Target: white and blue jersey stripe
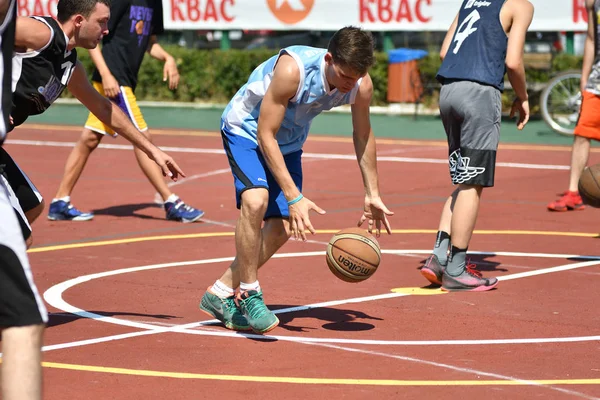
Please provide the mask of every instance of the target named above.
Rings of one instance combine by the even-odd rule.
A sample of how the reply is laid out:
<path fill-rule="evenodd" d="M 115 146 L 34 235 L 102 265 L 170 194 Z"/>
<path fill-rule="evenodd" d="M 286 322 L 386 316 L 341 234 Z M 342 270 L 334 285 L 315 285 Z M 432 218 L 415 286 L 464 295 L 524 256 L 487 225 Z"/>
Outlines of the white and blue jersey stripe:
<path fill-rule="evenodd" d="M 222 115 L 222 129 L 225 134 L 241 136 L 257 144 L 257 129 L 261 103 L 271 82 L 274 69 L 279 57 L 283 54 L 289 54 L 296 62 L 300 71 L 300 82 L 295 96 L 289 101 L 282 124 L 276 136 L 277 141 L 283 155 L 289 154 L 300 150 L 305 142 L 313 119 L 322 112 L 341 105 L 353 104 L 361 81 L 360 79 L 349 93 L 342 93 L 335 89 L 330 88 L 325 75 L 326 65 L 324 58 L 326 49 L 303 46 L 291 46 L 284 49 L 258 66 L 249 77 L 248 81 L 235 95 L 225 109 Z"/>

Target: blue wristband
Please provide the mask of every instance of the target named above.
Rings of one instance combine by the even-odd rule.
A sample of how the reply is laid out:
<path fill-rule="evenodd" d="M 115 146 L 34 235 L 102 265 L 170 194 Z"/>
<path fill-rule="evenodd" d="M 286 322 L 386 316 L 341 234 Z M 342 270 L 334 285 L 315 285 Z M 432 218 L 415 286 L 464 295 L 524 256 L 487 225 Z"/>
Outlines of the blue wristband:
<path fill-rule="evenodd" d="M 287 202 L 288 206 L 290 206 L 295 204 L 305 197 L 301 194 L 299 196 L 294 199 Z"/>

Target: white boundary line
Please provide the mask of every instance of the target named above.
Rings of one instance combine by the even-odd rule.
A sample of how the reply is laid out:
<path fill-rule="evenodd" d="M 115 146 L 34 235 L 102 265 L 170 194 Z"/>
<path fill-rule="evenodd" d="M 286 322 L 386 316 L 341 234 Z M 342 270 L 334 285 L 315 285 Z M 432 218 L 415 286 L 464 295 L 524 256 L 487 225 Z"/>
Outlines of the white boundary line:
<path fill-rule="evenodd" d="M 496 167 L 502 167 L 526 169 L 549 170 L 568 170 L 569 166 L 564 165 L 542 164 L 514 163 L 508 162 L 496 162 Z M 441 159 L 410 157 L 381 156 L 376 159 L 380 162 L 402 162 L 409 163 L 448 164 L 448 159 Z M 15 145 L 43 146 L 60 147 L 74 147 L 76 142 L 42 141 L 9 139 L 4 143 Z M 224 150 L 217 149 L 190 148 L 161 146 L 162 151 L 177 153 L 219 154 L 225 154 Z M 347 160 L 356 161 L 356 155 L 340 154 L 316 153 L 304 153 L 302 157 L 309 158 L 335 160 Z M 118 150 L 132 150 L 132 145 L 106 144 L 99 144 L 99 148 Z"/>
<path fill-rule="evenodd" d="M 114 275 L 165 268 L 226 262 L 232 261 L 233 257 L 219 258 L 159 264 L 127 268 L 82 276 L 60 283 L 48 289 L 44 294 L 44 299 L 52 306 L 63 311 L 72 313 L 78 316 L 128 327 L 143 329 L 146 331 L 135 332 L 43 347 L 45 351 L 68 348 L 159 333 L 174 332 L 198 335 L 256 339 L 261 340 L 276 340 L 309 343 L 325 343 L 404 346 L 461 345 L 523 344 L 542 343 L 565 343 L 595 341 L 600 341 L 600 336 L 586 336 L 580 337 L 493 339 L 398 341 L 341 339 L 288 336 L 260 335 L 236 332 L 192 329 L 217 322 L 216 320 L 196 322 L 168 327 L 108 317 L 86 311 L 71 305 L 63 299 L 62 294 L 68 289 L 85 282 Z M 558 258 L 578 258 L 586 261 L 538 270 L 502 276 L 499 280 L 509 280 L 581 268 L 600 264 L 600 256 L 588 256 L 567 254 L 528 253 L 514 252 L 470 252 L 474 254 L 493 256 Z M 303 310 L 407 296 L 407 293 L 388 293 L 379 295 L 325 302 L 279 310 L 274 313 L 285 313 Z M 291 253 L 276 254 L 273 258 L 302 257 L 325 255 L 323 250 L 313 252 Z M 431 250 L 382 250 L 386 254 L 429 254 Z"/>

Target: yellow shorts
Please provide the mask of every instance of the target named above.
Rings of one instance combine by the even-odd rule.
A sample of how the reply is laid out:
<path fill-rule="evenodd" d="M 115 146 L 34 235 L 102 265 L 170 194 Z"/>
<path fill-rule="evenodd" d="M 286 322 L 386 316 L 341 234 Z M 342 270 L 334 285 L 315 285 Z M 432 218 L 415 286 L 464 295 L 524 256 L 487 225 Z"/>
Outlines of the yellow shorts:
<path fill-rule="evenodd" d="M 121 86 L 119 96 L 109 99 L 118 106 L 130 119 L 138 130 L 143 132 L 149 129 L 138 106 L 135 95 L 130 87 Z M 95 132 L 116 137 L 117 133 L 113 131 L 110 127 L 101 122 L 96 116 L 90 113 L 86 122 L 85 127 Z M 98 82 L 91 82 L 96 90 L 103 95 L 105 95 L 102 84 Z"/>

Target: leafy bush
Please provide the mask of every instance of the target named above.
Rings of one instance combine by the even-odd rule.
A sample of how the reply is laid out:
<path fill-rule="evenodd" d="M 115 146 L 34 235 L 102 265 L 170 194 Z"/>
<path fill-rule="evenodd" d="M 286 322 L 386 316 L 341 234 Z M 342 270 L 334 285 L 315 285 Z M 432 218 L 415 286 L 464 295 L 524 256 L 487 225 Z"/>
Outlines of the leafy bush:
<path fill-rule="evenodd" d="M 145 57 L 140 71 L 136 95 L 139 100 L 217 103 L 226 103 L 246 81 L 253 69 L 266 59 L 275 54 L 273 50 L 264 49 L 250 50 L 196 50 L 173 46 L 165 46 L 168 52 L 172 54 L 177 61 L 181 77 L 179 89 L 172 92 L 162 80 L 163 64 L 149 56 Z M 421 102 L 428 107 L 437 107 L 438 86 L 434 78 L 441 63 L 437 52 L 433 52 L 421 59 L 418 63 L 424 85 L 427 89 Z M 527 68 L 526 72 L 529 83 L 543 83 L 548 81 L 552 75 L 565 70 L 581 70 L 582 57 L 565 54 L 553 56 L 551 70 Z M 373 105 L 387 105 L 388 54 L 379 52 L 376 56 L 376 63 L 370 71 L 374 88 Z M 79 58 L 90 74 L 93 69 L 93 65 L 88 53 L 84 50 L 79 50 Z M 505 108 L 510 106 L 513 96 L 512 91 L 508 90 L 502 95 Z M 530 91 L 530 103 L 535 113 L 539 91 Z M 65 97 L 70 97 L 70 93 L 65 93 Z"/>

